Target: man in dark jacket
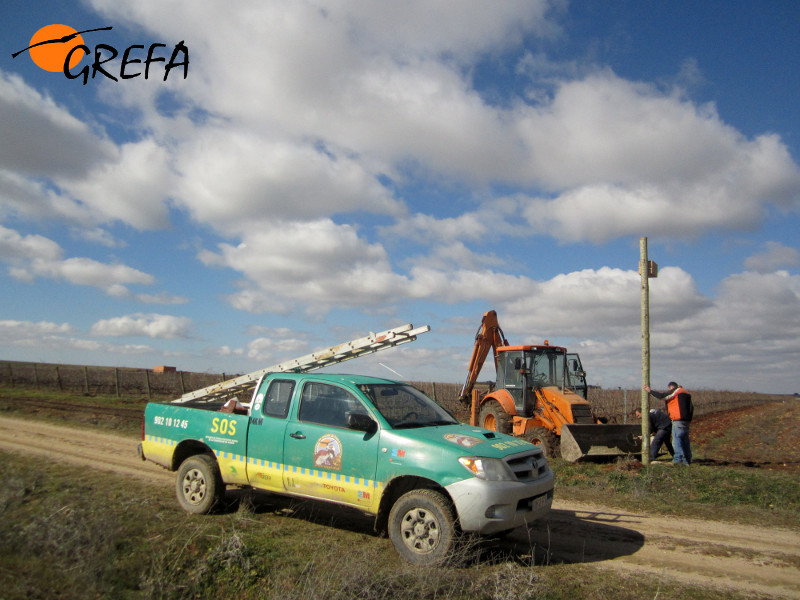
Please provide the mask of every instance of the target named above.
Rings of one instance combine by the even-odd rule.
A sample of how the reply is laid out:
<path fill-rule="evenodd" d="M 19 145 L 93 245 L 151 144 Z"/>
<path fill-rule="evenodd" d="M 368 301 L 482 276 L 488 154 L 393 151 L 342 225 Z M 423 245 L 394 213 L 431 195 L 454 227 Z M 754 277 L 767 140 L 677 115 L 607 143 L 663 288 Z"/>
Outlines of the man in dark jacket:
<path fill-rule="evenodd" d="M 674 456 L 674 450 L 671 442 L 672 426 L 672 422 L 667 414 L 660 410 L 650 409 L 649 414 L 649 422 L 650 432 L 653 436 L 650 446 L 649 456 L 651 461 L 656 460 L 660 449 L 663 444 L 671 456 Z M 637 408 L 635 412 L 637 418 L 642 418 L 641 410 Z"/>
<path fill-rule="evenodd" d="M 665 400 L 667 412 L 672 422 L 672 430 L 674 451 L 673 463 L 687 465 L 692 463 L 692 456 L 689 437 L 689 430 L 693 412 L 693 406 L 690 394 L 675 381 L 668 383 L 668 391 L 664 392 L 653 391 L 648 384 L 642 388 L 652 396 Z"/>

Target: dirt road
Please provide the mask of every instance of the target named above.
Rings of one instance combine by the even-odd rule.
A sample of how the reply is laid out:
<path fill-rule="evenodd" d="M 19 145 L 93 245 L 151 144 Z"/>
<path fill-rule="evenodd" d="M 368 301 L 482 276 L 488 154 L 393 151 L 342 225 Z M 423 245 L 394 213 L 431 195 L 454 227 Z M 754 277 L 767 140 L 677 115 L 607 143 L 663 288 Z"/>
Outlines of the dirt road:
<path fill-rule="evenodd" d="M 697 520 L 678 520 L 602 507 L 556 501 L 551 515 L 530 530 L 519 529 L 507 540 L 522 551 L 533 543 L 547 550 L 549 561 L 563 563 L 585 563 L 622 572 L 649 573 L 652 580 L 676 579 L 684 583 L 719 589 L 753 593 L 760 598 L 800 598 L 800 534 L 789 531 Z M 155 483 L 172 484 L 174 475 L 152 464 L 140 461 L 136 454 L 137 439 L 33 421 L 0 417 L 0 450 L 52 457 L 62 461 L 135 477 Z"/>

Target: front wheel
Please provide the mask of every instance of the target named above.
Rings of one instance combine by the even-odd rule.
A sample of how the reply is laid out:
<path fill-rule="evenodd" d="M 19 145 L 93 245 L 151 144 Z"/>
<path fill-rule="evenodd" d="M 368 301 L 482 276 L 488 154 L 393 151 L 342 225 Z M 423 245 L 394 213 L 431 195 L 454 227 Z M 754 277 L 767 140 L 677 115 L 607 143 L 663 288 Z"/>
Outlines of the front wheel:
<path fill-rule="evenodd" d="M 556 458 L 560 457 L 560 441 L 558 437 L 549 430 L 543 427 L 535 427 L 525 433 L 525 439 L 530 442 L 540 447 L 543 453 L 546 458 Z"/>
<path fill-rule="evenodd" d="M 388 525 L 389 535 L 398 553 L 404 558 L 413 564 L 436 565 L 444 563 L 451 557 L 457 538 L 454 510 L 446 497 L 436 490 L 421 489 L 411 491 L 400 497 L 390 511 Z"/>
<path fill-rule="evenodd" d="M 507 434 L 511 434 L 512 430 L 512 421 L 511 417 L 497 400 L 490 399 L 485 402 L 481 408 L 479 416 L 479 426 L 496 432 Z"/>
<path fill-rule="evenodd" d="M 212 511 L 223 500 L 225 489 L 216 461 L 212 456 L 205 454 L 188 457 L 178 469 L 176 483 L 176 493 L 177 499 L 182 508 L 188 512 L 195 514 L 206 514 Z"/>

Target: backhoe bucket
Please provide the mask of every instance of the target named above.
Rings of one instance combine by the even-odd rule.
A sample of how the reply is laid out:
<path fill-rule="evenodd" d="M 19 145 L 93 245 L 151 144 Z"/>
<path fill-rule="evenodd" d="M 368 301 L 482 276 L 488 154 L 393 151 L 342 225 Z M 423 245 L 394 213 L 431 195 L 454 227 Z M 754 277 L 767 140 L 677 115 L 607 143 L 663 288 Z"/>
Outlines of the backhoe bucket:
<path fill-rule="evenodd" d="M 629 425 L 607 424 L 572 424 L 561 426 L 561 457 L 568 462 L 575 462 L 586 457 L 619 456 L 630 454 L 641 455 L 642 445 L 640 437 L 642 432 L 641 425 L 635 424 Z"/>

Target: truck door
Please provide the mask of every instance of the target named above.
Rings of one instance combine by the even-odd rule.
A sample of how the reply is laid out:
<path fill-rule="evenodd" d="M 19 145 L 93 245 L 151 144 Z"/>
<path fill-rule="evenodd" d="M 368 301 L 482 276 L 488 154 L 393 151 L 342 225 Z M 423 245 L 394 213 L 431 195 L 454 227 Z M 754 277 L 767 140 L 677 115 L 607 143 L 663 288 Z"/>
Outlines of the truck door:
<path fill-rule="evenodd" d="M 247 474 L 250 485 L 257 488 L 275 491 L 283 491 L 283 442 L 289 408 L 297 381 L 288 379 L 272 378 L 264 381 L 254 400 L 251 410 L 247 444 Z"/>
<path fill-rule="evenodd" d="M 579 355 L 575 353 L 569 353 L 566 355 L 567 361 L 567 386 L 585 399 L 587 399 L 587 389 L 586 374 L 583 369 Z"/>
<path fill-rule="evenodd" d="M 326 383 L 311 381 L 305 381 L 296 420 L 290 420 L 284 440 L 284 453 L 286 465 L 284 472 L 284 485 L 287 491 L 318 498 L 322 498 L 351 504 L 367 509 L 371 507 L 377 496 L 375 477 L 379 443 L 379 432 L 369 433 L 348 429 L 346 425 L 347 414 L 351 412 L 370 415 L 361 399 L 347 389 Z"/>
<path fill-rule="evenodd" d="M 498 380 L 498 388 L 506 389 L 512 397 L 518 414 L 525 414 L 525 376 L 523 372 L 525 368 L 523 353 L 519 351 L 507 351 L 501 354 L 500 361 L 504 366 L 498 368 L 498 372 L 502 372 L 503 381 Z"/>

